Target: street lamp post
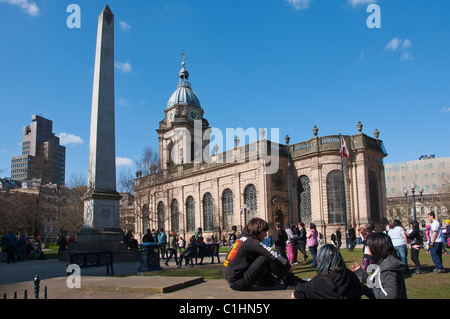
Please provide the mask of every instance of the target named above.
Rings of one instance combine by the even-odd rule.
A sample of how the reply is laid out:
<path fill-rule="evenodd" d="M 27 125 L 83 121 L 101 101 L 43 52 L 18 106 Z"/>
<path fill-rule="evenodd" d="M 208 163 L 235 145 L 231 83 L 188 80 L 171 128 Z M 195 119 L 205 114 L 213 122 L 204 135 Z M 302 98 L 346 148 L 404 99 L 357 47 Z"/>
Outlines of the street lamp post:
<path fill-rule="evenodd" d="M 422 195 L 424 191 L 424 189 L 422 188 L 417 186 L 415 182 L 413 181 L 410 185 L 410 187 L 412 194 L 411 196 L 413 201 L 413 205 L 414 221 L 416 221 L 416 195 L 415 197 L 416 188 L 418 187 L 418 190 L 420 194 L 420 200 L 422 200 Z M 408 198 L 408 190 L 406 189 L 405 188 L 403 192 L 405 196 L 405 198 Z"/>
<path fill-rule="evenodd" d="M 243 208 L 241 208 L 241 215 L 244 214 L 244 227 L 246 226 L 247 222 L 247 211 L 248 211 L 246 203 L 245 205 L 244 203 Z"/>
<path fill-rule="evenodd" d="M 289 187 L 289 197 L 290 217 L 290 221 L 291 225 L 293 223 L 292 208 L 292 202 L 291 183 L 291 169 L 290 156 L 290 152 L 289 147 L 290 137 L 287 135 L 286 134 L 285 141 L 287 146 L 288 160 L 288 169 Z"/>

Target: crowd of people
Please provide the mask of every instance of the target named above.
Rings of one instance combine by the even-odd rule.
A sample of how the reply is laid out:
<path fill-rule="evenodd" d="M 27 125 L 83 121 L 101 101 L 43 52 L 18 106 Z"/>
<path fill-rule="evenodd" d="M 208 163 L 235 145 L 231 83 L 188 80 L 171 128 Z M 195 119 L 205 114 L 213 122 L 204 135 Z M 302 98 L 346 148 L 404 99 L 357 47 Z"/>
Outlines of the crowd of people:
<path fill-rule="evenodd" d="M 173 257 L 178 268 L 180 268 L 185 260 L 185 267 L 192 267 L 192 263 L 190 263 L 190 259 L 192 252 L 194 246 L 198 245 L 219 244 L 218 239 L 214 234 L 210 237 L 204 238 L 202 228 L 198 228 L 194 235 L 191 236 L 188 243 L 186 241 L 183 237 L 178 235 L 175 231 L 171 231 L 167 235 L 165 230 L 162 228 L 158 230 L 152 229 L 153 230 L 148 229 L 142 239 L 142 243 L 153 243 L 159 245 L 160 259 L 165 261 L 164 263 L 167 267 L 169 262 Z M 138 247 L 138 243 L 133 234 L 133 230 L 131 230 L 126 233 L 124 242 L 131 248 Z M 199 265 L 203 265 L 203 259 L 201 256 Z"/>
<path fill-rule="evenodd" d="M 406 274 L 412 273 L 408 265 L 408 251 L 415 266 L 414 276 L 421 274 L 420 252 L 423 248 L 430 254 L 434 267 L 433 273 L 445 273 L 441 255 L 446 254 L 450 235 L 450 220 L 445 221 L 446 226 L 442 228 L 433 211 L 427 215 L 429 223 L 424 234 L 420 231 L 419 224 L 414 220 L 410 225 L 412 230 L 408 233 L 399 220 L 394 220 L 381 231 L 376 229 L 374 223 L 369 223 L 356 230 L 354 226 L 349 226 L 344 240 L 348 239 L 346 246 L 350 252 L 354 251 L 359 236 L 363 251 L 361 266 L 357 262 L 348 269 L 340 251 L 343 244 L 343 235 L 339 226 L 331 233 L 329 244 L 318 231 L 315 224 L 311 223 L 308 228 L 301 221 L 296 225 L 291 224 L 284 228 L 279 222 L 275 223 L 275 230 L 273 234 L 268 234 L 269 224 L 261 218 L 251 218 L 240 234 L 236 226 L 220 241 L 221 245 L 230 247 L 223 265 L 224 278 L 232 290 L 250 290 L 254 285 L 269 286 L 283 283 L 285 287 L 294 287 L 292 298 L 314 299 L 318 298 L 333 299 L 339 298 L 352 299 L 359 299 L 363 296 L 373 299 L 407 299 L 407 293 L 404 279 Z M 192 265 L 190 258 L 193 247 L 197 245 L 218 244 L 219 240 L 215 235 L 204 239 L 201 227 L 187 241 L 173 231 L 168 233 L 162 228 L 158 230 L 148 230 L 142 239 L 142 243 L 154 243 L 160 245 L 161 258 L 167 267 L 170 260 L 174 257 L 177 267 Z M 23 234 L 16 235 L 10 232 L 1 239 L 3 251 L 7 251 L 7 263 L 31 259 L 34 251 L 42 251 L 39 235 L 34 246 L 33 239 Z M 295 268 L 299 260 L 306 261 L 310 256 L 312 260 L 309 266 L 316 267 L 316 276 L 311 279 L 302 279 L 294 274 Z M 131 229 L 125 234 L 124 242 L 131 248 L 138 248 L 138 242 Z M 68 243 L 64 235 L 58 241 L 61 250 L 66 249 Z"/>
<path fill-rule="evenodd" d="M 38 258 L 44 258 L 44 255 L 42 251 L 42 243 L 39 234 L 34 242 L 32 237 L 28 236 L 24 233 L 15 234 L 10 230 L 6 235 L 1 238 L 1 243 L 2 251 L 6 253 L 6 260 L 7 264 L 30 260 L 34 259 L 34 255 L 38 253 Z"/>
<path fill-rule="evenodd" d="M 349 240 L 348 251 L 354 251 L 358 235 L 363 246 L 362 266 L 356 263 L 349 270 L 340 252 L 342 245 L 342 231 L 338 226 L 330 237 L 330 243 L 324 243 L 314 223 L 310 223 L 308 231 L 303 223 L 296 225 L 289 225 L 284 229 L 280 223 L 275 223 L 275 234 L 268 234 L 268 223 L 259 218 L 252 219 L 235 240 L 227 254 L 224 264 L 224 277 L 232 290 L 247 290 L 255 285 L 266 286 L 283 283 L 285 287 L 294 286 L 293 298 L 315 299 L 319 298 L 332 299 L 359 299 L 363 296 L 373 299 L 407 299 L 407 293 L 404 278 L 410 271 L 407 260 L 408 244 L 411 248 L 411 259 L 416 267 L 414 274 L 422 274 L 419 258 L 419 252 L 424 246 L 431 255 L 434 266 L 433 273 L 441 273 L 445 272 L 442 262 L 442 254 L 446 253 L 445 248 L 448 244 L 446 235 L 450 235 L 450 220 L 445 220 L 446 226 L 442 229 L 433 212 L 427 214 L 430 225 L 425 241 L 416 221 L 411 222 L 412 231 L 408 233 L 397 219 L 387 226 L 385 230 L 377 231 L 374 224 L 370 223 L 358 229 L 350 226 L 347 233 Z M 302 279 L 293 274 L 299 259 L 298 252 L 302 253 L 303 261 L 309 258 L 306 247 L 313 261 L 308 265 L 316 267 L 316 276 L 311 279 Z"/>

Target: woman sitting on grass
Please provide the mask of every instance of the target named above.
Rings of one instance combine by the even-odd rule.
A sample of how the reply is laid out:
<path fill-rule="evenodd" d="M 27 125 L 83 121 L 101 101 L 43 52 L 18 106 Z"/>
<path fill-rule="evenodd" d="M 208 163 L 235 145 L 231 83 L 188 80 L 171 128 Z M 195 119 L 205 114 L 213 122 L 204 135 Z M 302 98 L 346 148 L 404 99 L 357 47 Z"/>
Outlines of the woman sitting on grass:
<path fill-rule="evenodd" d="M 381 233 L 373 233 L 367 236 L 367 242 L 369 254 L 373 257 L 373 265 L 368 269 L 372 268 L 376 271 L 369 276 L 366 272 L 360 271 L 360 267 L 357 263 L 352 267 L 354 272 L 360 272 L 362 282 L 367 282 L 367 286 L 364 286 L 364 294 L 371 299 L 407 299 L 407 293 L 403 274 L 406 267 L 401 261 L 396 249 L 393 245 L 391 239 L 387 234 Z"/>
<path fill-rule="evenodd" d="M 327 243 L 320 248 L 317 257 L 317 276 L 308 281 L 302 280 L 297 282 L 291 298 L 308 299 L 360 299 L 363 292 L 363 286 L 357 276 L 350 270 L 346 266 L 344 260 L 337 247 Z"/>

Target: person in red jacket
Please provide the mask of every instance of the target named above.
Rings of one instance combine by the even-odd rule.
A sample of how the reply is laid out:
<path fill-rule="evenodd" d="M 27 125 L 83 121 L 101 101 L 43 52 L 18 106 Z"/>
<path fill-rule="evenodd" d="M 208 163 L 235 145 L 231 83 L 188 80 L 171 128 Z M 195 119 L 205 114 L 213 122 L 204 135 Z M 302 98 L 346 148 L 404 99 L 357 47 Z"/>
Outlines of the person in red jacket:
<path fill-rule="evenodd" d="M 265 246 L 262 242 L 266 236 L 268 230 L 268 226 L 267 222 L 260 218 L 253 218 L 248 222 L 243 231 L 228 252 L 224 265 L 224 276 L 232 290 L 249 290 L 254 285 L 271 286 L 280 283 L 273 275 L 283 282 L 285 286 L 294 286 L 297 279 L 293 274 L 294 266 L 289 263 L 286 259 L 269 247 Z"/>

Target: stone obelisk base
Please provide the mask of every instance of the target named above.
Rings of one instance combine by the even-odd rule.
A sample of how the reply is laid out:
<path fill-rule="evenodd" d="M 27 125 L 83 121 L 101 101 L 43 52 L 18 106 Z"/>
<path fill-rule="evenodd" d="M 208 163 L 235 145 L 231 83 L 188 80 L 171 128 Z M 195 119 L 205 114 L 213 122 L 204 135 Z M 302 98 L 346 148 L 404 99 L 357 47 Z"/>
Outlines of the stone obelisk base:
<path fill-rule="evenodd" d="M 113 261 L 128 261 L 139 260 L 140 256 L 139 251 L 131 250 L 123 243 L 124 239 L 124 232 L 119 226 L 119 205 L 120 195 L 115 192 L 107 192 L 103 191 L 89 190 L 84 197 L 84 217 L 85 225 L 78 235 L 76 243 L 69 244 L 68 251 L 61 253 L 58 259 L 69 262 L 69 251 L 85 252 L 96 251 L 113 251 Z"/>

